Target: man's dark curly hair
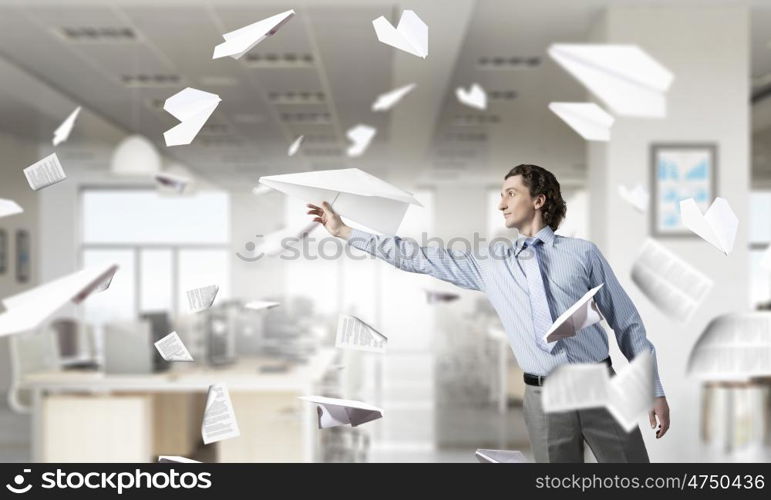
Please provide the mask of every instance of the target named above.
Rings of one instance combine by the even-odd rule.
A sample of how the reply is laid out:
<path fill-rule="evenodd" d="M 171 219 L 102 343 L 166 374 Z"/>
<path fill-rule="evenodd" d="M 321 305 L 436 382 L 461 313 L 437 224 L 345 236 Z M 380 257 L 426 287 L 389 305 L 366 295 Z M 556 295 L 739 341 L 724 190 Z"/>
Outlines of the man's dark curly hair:
<path fill-rule="evenodd" d="M 543 218 L 546 225 L 550 226 L 555 232 L 566 215 L 566 204 L 562 197 L 559 183 L 551 172 L 539 166 L 530 164 L 521 164 L 512 168 L 504 178 L 505 180 L 512 176 L 521 175 L 523 180 L 523 184 L 529 188 L 531 197 L 537 197 L 540 193 L 544 195 L 546 199 L 545 203 L 541 209 Z"/>

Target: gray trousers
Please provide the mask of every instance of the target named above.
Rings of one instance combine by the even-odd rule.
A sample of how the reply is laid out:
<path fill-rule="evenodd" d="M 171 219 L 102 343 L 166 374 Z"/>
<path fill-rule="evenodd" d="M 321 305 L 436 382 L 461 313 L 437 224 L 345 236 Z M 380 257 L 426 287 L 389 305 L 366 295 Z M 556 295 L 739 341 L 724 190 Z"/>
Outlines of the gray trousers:
<path fill-rule="evenodd" d="M 598 462 L 648 463 L 649 459 L 639 427 L 628 433 L 620 426 L 605 408 L 596 408 L 547 414 L 543 411 L 541 401 L 542 387 L 526 385 L 524 401 L 524 415 L 534 456 L 536 462 L 584 462 L 584 441 L 588 444 Z"/>

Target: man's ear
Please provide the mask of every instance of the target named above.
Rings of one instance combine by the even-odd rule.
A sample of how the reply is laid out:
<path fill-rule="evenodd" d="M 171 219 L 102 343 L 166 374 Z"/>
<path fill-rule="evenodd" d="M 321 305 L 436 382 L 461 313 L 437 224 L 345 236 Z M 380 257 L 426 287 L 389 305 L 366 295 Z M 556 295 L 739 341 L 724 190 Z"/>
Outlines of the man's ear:
<path fill-rule="evenodd" d="M 546 198 L 544 194 L 540 194 L 536 196 L 534 203 L 534 207 L 536 210 L 542 208 L 545 204 Z"/>

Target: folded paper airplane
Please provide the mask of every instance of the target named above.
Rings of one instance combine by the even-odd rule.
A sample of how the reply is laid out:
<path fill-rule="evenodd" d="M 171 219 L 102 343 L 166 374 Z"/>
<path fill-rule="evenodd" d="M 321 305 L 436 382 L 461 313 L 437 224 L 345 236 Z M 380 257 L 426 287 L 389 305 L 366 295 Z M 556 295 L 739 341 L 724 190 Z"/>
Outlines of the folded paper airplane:
<path fill-rule="evenodd" d="M 255 46 L 268 37 L 273 35 L 296 14 L 294 10 L 289 10 L 254 23 L 234 31 L 222 35 L 225 41 L 215 47 L 212 59 L 216 59 L 229 56 L 234 59 L 238 59 Z"/>
<path fill-rule="evenodd" d="M 204 125 L 221 101 L 218 95 L 189 87 L 168 98 L 165 102 L 163 109 L 182 122 L 164 133 L 166 146 L 189 145 Z"/>
<path fill-rule="evenodd" d="M 596 293 L 604 285 L 602 284 L 585 293 L 579 300 L 557 318 L 543 337 L 546 343 L 553 342 L 565 338 L 573 336 L 582 329 L 601 321 L 603 318 L 593 298 Z"/>
<path fill-rule="evenodd" d="M 413 83 L 398 88 L 378 96 L 371 108 L 373 112 L 382 111 L 388 111 L 417 86 Z"/>
<path fill-rule="evenodd" d="M 8 199 L 4 199 L 0 198 L 0 217 L 4 217 L 17 214 L 19 213 L 23 213 L 23 209 L 15 201 Z"/>
<path fill-rule="evenodd" d="M 524 455 L 519 451 L 511 450 L 510 450 L 477 449 L 475 455 L 480 463 L 526 463 L 528 462 Z"/>
<path fill-rule="evenodd" d="M 255 310 L 265 310 L 280 306 L 279 302 L 256 300 L 254 301 L 250 301 L 243 306 L 248 309 Z"/>
<path fill-rule="evenodd" d="M 586 103 L 578 102 L 574 103 L 564 102 L 554 102 L 549 104 L 549 109 L 562 119 L 564 122 L 585 139 L 591 141 L 610 141 L 610 129 L 613 124 L 615 119 L 601 108 L 593 103 Z"/>
<path fill-rule="evenodd" d="M 418 16 L 413 10 L 404 10 L 396 29 L 383 15 L 372 21 L 378 40 L 381 42 L 424 59 L 428 56 L 428 27 Z"/>
<path fill-rule="evenodd" d="M 288 149 L 288 153 L 287 151 L 288 156 L 294 156 L 299 150 L 303 141 L 305 135 L 301 135 L 295 139 Z"/>
<path fill-rule="evenodd" d="M 167 189 L 178 193 L 182 193 L 190 182 L 190 178 L 169 173 L 159 173 L 154 176 L 159 188 Z"/>
<path fill-rule="evenodd" d="M 648 208 L 650 196 L 648 190 L 640 184 L 637 184 L 634 188 L 630 189 L 623 185 L 618 186 L 619 195 L 628 203 L 640 212 L 645 213 Z"/>
<path fill-rule="evenodd" d="M 717 196 L 712 204 L 704 214 L 702 214 L 693 198 L 680 201 L 680 212 L 683 225 L 722 252 L 726 255 L 732 252 L 739 222 L 726 199 Z"/>
<path fill-rule="evenodd" d="M 61 143 L 67 140 L 73 127 L 78 115 L 81 110 L 79 105 L 65 120 L 54 132 L 54 136 L 52 142 L 53 146 L 56 146 Z"/>
<path fill-rule="evenodd" d="M 349 157 L 357 157 L 364 153 L 377 132 L 375 128 L 366 125 L 360 124 L 346 131 L 347 138 L 353 143 L 349 147 L 346 152 Z"/>
<path fill-rule="evenodd" d="M 303 396 L 298 398 L 300 399 L 317 404 L 318 424 L 320 429 L 345 425 L 349 424 L 354 427 L 376 419 L 382 418 L 383 414 L 382 409 L 359 401 L 339 399 L 320 396 Z"/>
<path fill-rule="evenodd" d="M 486 109 L 487 105 L 487 95 L 483 88 L 479 84 L 475 83 L 467 90 L 462 87 L 458 87 L 456 90 L 456 96 L 459 102 L 467 106 L 482 110 Z"/>

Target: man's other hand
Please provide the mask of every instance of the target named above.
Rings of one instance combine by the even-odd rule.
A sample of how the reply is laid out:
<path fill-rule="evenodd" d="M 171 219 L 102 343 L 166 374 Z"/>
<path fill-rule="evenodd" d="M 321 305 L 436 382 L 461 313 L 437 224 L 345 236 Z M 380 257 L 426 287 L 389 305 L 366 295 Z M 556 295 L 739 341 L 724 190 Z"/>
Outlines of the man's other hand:
<path fill-rule="evenodd" d="M 657 397 L 655 399 L 653 407 L 649 413 L 649 421 L 652 429 L 656 429 L 656 437 L 657 439 L 663 437 L 669 429 L 670 423 L 669 409 L 667 401 L 665 397 Z M 656 428 L 658 418 L 658 428 Z"/>

